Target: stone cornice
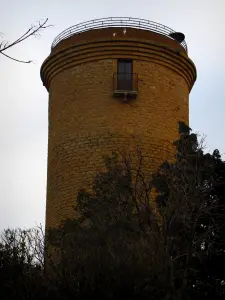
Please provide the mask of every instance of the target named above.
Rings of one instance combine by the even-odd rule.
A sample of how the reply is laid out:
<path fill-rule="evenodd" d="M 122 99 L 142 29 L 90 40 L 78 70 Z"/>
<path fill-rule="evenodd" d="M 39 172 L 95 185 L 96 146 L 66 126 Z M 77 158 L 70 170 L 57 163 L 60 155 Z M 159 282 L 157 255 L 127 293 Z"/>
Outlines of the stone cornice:
<path fill-rule="evenodd" d="M 150 41 L 116 39 L 112 40 L 87 41 L 65 48 L 55 51 L 54 50 L 44 62 L 41 68 L 41 76 L 44 86 L 49 90 L 51 81 L 57 74 L 80 64 L 101 60 L 109 59 L 126 58 L 137 60 L 148 61 L 162 65 L 172 70 L 184 78 L 190 91 L 196 79 L 196 69 L 194 64 L 188 57 L 186 53 L 177 49 L 173 49 L 167 45 L 160 44 Z"/>

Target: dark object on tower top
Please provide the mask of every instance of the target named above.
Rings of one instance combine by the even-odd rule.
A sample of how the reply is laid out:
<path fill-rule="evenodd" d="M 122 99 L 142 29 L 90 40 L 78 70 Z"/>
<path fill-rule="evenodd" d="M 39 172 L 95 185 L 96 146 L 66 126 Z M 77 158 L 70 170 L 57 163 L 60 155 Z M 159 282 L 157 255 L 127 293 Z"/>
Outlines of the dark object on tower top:
<path fill-rule="evenodd" d="M 174 33 L 170 33 L 169 36 L 172 37 L 172 38 L 180 43 L 182 43 L 185 39 L 185 35 L 183 33 L 179 32 L 172 32 Z"/>

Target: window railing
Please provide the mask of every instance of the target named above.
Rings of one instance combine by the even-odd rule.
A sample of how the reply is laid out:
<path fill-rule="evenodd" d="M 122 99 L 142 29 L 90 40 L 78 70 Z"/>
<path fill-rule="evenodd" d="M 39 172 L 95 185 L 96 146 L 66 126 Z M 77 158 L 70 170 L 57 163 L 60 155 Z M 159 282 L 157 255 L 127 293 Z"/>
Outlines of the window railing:
<path fill-rule="evenodd" d="M 113 87 L 114 95 L 123 95 L 127 94 L 128 95 L 137 95 L 138 91 L 138 74 L 136 73 L 114 73 L 113 76 Z"/>

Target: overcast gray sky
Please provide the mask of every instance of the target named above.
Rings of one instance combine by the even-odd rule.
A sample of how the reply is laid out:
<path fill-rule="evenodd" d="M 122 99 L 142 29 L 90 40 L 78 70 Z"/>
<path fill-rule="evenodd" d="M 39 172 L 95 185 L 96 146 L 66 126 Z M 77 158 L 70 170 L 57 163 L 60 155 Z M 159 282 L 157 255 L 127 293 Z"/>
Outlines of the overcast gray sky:
<path fill-rule="evenodd" d="M 44 30 L 39 39 L 33 38 L 10 50 L 8 54 L 13 55 L 20 59 L 32 59 L 37 63 L 28 65 L 17 63 L 0 56 L 1 115 L 0 122 L 0 135 L 1 139 L 0 158 L 1 171 L 0 176 L 0 229 L 8 227 L 30 227 L 40 223 L 44 224 L 45 216 L 47 157 L 47 126 L 48 94 L 41 82 L 39 72 L 42 63 L 49 53 L 52 41 L 57 34 L 68 27 L 80 22 L 96 18 L 115 16 L 126 16 L 137 17 L 159 22 L 185 34 L 189 50 L 189 55 L 196 65 L 198 73 L 198 78 L 190 96 L 190 125 L 193 130 L 206 135 L 209 152 L 216 148 L 225 153 L 225 142 L 224 138 L 225 126 L 225 44 L 224 40 L 225 32 L 225 0 L 133 0 L 63 0 L 0 0 L 1 7 L 0 32 L 4 33 L 4 38 L 12 41 L 24 32 L 31 24 L 48 17 L 50 22 L 55 27 Z"/>

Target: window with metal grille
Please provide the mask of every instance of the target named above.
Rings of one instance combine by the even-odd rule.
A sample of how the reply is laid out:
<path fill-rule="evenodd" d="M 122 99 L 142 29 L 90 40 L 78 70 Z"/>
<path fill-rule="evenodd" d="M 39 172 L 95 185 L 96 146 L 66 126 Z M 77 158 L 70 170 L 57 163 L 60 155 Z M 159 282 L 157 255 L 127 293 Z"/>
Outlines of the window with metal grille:
<path fill-rule="evenodd" d="M 133 61 L 129 59 L 120 59 L 118 60 L 117 73 L 117 81 L 118 79 L 117 85 L 117 89 L 120 90 L 125 90 L 127 91 L 132 90 L 132 81 Z"/>

